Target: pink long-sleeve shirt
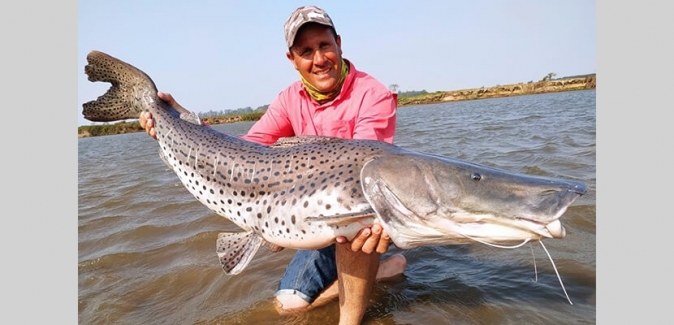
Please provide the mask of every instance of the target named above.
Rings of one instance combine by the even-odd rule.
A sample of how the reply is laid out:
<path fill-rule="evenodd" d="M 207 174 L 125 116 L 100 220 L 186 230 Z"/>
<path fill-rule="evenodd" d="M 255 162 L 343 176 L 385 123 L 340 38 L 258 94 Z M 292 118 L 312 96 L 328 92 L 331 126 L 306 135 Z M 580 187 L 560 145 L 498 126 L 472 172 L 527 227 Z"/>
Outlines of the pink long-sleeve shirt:
<path fill-rule="evenodd" d="M 281 137 L 301 135 L 311 135 L 332 136 L 350 139 L 368 139 L 377 140 L 393 143 L 396 121 L 397 96 L 372 76 L 357 70 L 351 62 L 347 61 L 350 66 L 350 71 L 346 78 L 341 92 L 333 101 L 323 104 L 319 104 L 312 99 L 306 91 L 300 80 L 294 83 L 280 93 L 270 104 L 266 112 L 259 121 L 254 124 L 246 135 L 241 137 L 246 140 L 268 145 L 274 143 Z"/>

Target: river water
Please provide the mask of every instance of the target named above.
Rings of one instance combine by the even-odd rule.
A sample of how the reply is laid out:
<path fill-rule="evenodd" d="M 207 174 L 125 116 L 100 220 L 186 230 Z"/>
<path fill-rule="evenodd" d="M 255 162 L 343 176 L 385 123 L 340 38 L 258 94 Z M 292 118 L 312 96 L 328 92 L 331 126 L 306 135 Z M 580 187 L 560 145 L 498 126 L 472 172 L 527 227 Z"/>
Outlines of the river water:
<path fill-rule="evenodd" d="M 568 233 L 565 238 L 544 241 L 572 303 L 567 300 L 550 260 L 537 242 L 515 249 L 502 249 L 479 244 L 418 248 L 402 251 L 392 248 L 386 254 L 403 253 L 409 262 L 404 275 L 376 285 L 363 324 L 596 324 L 596 90 L 588 90 L 404 107 L 399 109 L 395 144 L 415 150 L 457 158 L 512 171 L 582 181 L 588 185 L 589 191 L 569 208 L 561 220 Z M 223 273 L 215 253 L 215 242 L 218 232 L 238 229 L 232 223 L 212 212 L 194 199 L 159 159 L 157 143 L 144 133 L 78 139 L 78 311 L 80 324 L 334 324 L 338 321 L 338 301 L 302 315 L 290 317 L 277 315 L 272 303 L 272 295 L 294 251 L 289 249 L 276 253 L 262 248 L 244 272 L 233 277 Z M 244 122 L 213 126 L 221 131 L 237 135 L 244 134 L 253 123 Z"/>

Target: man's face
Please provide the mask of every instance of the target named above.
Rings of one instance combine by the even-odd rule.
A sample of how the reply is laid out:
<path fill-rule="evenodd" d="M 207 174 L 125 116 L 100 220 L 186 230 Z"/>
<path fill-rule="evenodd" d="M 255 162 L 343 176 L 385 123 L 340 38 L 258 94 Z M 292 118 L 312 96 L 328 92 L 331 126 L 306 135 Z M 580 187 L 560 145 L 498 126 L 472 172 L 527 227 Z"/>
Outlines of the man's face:
<path fill-rule="evenodd" d="M 302 27 L 296 36 L 293 46 L 287 54 L 288 59 L 293 62 L 295 69 L 298 70 L 302 77 L 321 92 L 328 92 L 333 90 L 337 86 L 341 71 L 341 39 L 339 36 L 335 37 L 331 28 L 320 24 L 309 23 Z"/>

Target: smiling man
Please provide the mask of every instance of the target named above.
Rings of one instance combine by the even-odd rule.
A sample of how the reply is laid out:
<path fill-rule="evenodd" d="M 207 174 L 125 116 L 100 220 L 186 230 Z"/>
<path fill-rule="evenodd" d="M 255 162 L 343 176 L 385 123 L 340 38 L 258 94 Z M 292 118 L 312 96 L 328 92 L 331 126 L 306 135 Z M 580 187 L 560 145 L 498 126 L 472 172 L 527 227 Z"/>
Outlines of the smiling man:
<path fill-rule="evenodd" d="M 332 136 L 351 139 L 371 139 L 392 143 L 395 134 L 397 101 L 396 96 L 380 82 L 366 73 L 356 69 L 355 65 L 342 57 L 341 38 L 337 33 L 332 20 L 323 9 L 313 6 L 304 6 L 296 9 L 285 22 L 284 29 L 288 50 L 286 56 L 300 75 L 300 80 L 292 84 L 280 93 L 270 104 L 266 112 L 242 138 L 262 144 L 272 144 L 282 137 L 302 135 Z M 407 265 L 404 256 L 397 254 L 380 264 L 380 254 L 388 250 L 390 240 L 380 225 L 376 224 L 362 229 L 352 241 L 337 237 L 337 244 L 318 250 L 298 250 L 288 266 L 275 294 L 277 305 L 282 311 L 306 310 L 323 304 L 338 295 L 340 304 L 340 324 L 358 324 L 362 320 L 375 280 L 402 273 Z M 141 114 L 140 123 L 152 137 L 156 135 L 150 113 Z M 176 108 L 180 106 L 169 93 L 159 93 L 160 97 Z"/>

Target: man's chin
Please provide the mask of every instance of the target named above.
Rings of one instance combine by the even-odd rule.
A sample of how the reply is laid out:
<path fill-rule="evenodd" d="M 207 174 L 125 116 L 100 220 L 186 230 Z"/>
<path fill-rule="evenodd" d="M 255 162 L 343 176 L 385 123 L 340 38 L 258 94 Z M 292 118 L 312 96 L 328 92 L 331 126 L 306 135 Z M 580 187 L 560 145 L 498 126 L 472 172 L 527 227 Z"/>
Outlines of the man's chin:
<path fill-rule="evenodd" d="M 323 81 L 325 80 L 317 80 L 311 84 L 317 89 L 317 90 L 323 93 L 326 93 L 332 91 L 336 88 L 337 84 L 337 81 L 333 78 L 330 79 L 330 80 Z"/>

